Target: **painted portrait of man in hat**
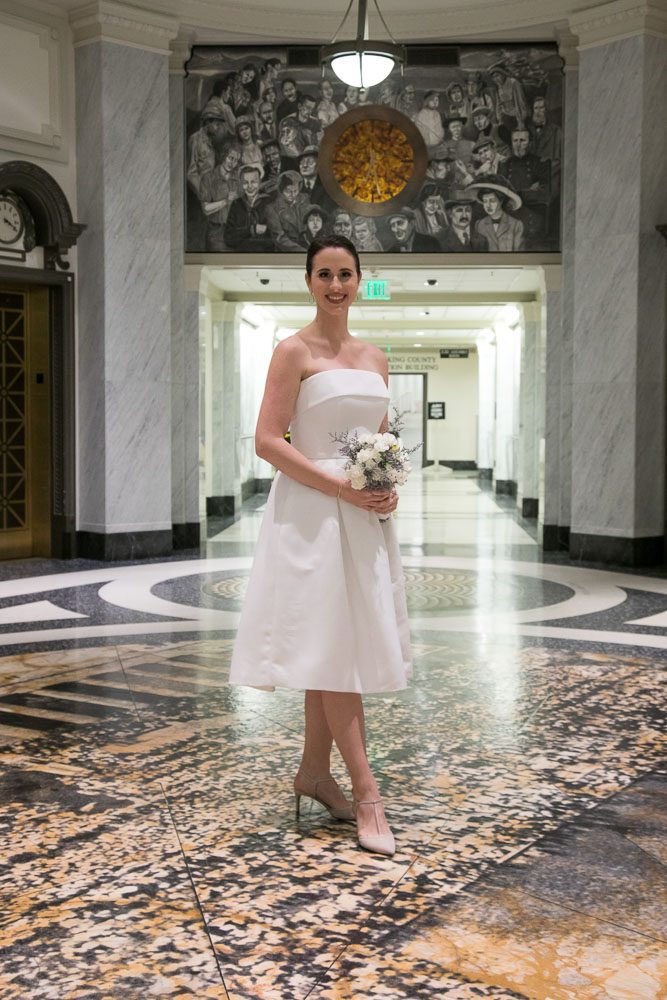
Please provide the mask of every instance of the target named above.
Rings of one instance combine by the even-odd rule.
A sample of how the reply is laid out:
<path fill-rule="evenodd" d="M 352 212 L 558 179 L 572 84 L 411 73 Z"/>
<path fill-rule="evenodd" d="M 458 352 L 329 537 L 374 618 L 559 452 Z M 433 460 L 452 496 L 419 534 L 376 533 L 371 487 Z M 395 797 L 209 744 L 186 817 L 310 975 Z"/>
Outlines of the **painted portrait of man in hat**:
<path fill-rule="evenodd" d="M 475 231 L 473 220 L 473 207 L 477 204 L 475 195 L 467 191 L 455 191 L 449 200 L 445 202 L 444 208 L 448 226 L 441 238 L 441 246 L 443 251 L 452 253 L 469 252 L 485 252 L 487 248 L 486 240 Z"/>
<path fill-rule="evenodd" d="M 435 237 L 417 232 L 415 214 L 411 208 L 406 207 L 391 214 L 388 219 L 389 227 L 393 235 L 394 242 L 387 248 L 388 252 L 437 252 L 440 248 L 440 244 Z"/>

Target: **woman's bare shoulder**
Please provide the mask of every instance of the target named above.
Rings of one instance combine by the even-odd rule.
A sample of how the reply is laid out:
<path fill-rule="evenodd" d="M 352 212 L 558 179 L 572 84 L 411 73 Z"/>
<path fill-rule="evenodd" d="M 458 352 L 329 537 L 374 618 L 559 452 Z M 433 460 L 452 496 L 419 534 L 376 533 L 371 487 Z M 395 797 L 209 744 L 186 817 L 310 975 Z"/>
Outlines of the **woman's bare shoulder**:
<path fill-rule="evenodd" d="M 374 345 L 368 344 L 364 344 L 364 358 L 365 366 L 378 371 L 383 377 L 387 375 L 388 369 L 388 363 L 387 356 L 384 351 Z"/>
<path fill-rule="evenodd" d="M 300 335 L 301 331 L 299 331 L 282 340 L 277 344 L 273 352 L 273 357 L 281 364 L 287 364 L 291 367 L 305 370 L 307 366 L 309 358 L 309 352 L 305 342 Z"/>

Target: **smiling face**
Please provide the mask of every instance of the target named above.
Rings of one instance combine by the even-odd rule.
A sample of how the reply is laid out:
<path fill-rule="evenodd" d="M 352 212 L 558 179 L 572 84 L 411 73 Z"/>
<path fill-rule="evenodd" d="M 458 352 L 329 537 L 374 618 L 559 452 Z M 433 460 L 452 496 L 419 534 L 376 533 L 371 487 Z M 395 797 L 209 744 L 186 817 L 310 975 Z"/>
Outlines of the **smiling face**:
<path fill-rule="evenodd" d="M 404 243 L 408 241 L 413 230 L 414 226 L 413 222 L 404 216 L 395 216 L 390 219 L 389 224 L 395 238 L 398 243 Z"/>
<path fill-rule="evenodd" d="M 438 195 L 430 195 L 423 201 L 423 208 L 426 214 L 431 215 L 436 214 L 440 207 L 440 199 Z"/>
<path fill-rule="evenodd" d="M 260 183 L 260 175 L 258 170 L 251 170 L 243 173 L 241 177 L 241 183 L 242 189 L 246 197 L 251 200 L 258 194 Z"/>
<path fill-rule="evenodd" d="M 341 247 L 326 247 L 317 252 L 313 260 L 312 273 L 310 277 L 306 276 L 306 282 L 318 309 L 330 315 L 338 315 L 346 313 L 356 296 L 361 276 L 357 273 L 355 261 L 349 251 Z"/>

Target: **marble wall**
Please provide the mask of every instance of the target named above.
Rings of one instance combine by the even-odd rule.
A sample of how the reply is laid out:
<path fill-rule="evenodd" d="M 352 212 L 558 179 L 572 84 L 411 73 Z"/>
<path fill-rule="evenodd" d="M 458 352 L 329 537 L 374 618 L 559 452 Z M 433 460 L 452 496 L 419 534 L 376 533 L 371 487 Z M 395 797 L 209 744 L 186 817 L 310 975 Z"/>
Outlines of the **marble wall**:
<path fill-rule="evenodd" d="M 543 539 L 546 548 L 557 548 L 557 527 L 562 524 L 560 518 L 561 512 L 562 481 L 565 477 L 569 481 L 569 463 L 566 455 L 562 455 L 563 424 L 570 421 L 570 413 L 563 413 L 563 356 L 566 351 L 564 327 L 562 312 L 562 290 L 544 288 L 540 306 L 540 323 L 545 335 L 546 349 L 545 396 L 544 414 L 545 428 L 544 463 L 544 477 L 540 500 L 540 523 L 548 527 Z"/>
<path fill-rule="evenodd" d="M 517 504 L 523 516 L 536 517 L 538 510 L 540 441 L 543 435 L 543 391 L 541 373 L 540 330 L 540 303 L 530 303 L 523 306 L 523 319 L 520 336 L 519 430 L 517 484 Z"/>
<path fill-rule="evenodd" d="M 87 227 L 79 243 L 78 383 L 79 387 L 79 530 L 97 534 L 166 532 L 171 540 L 171 472 L 170 221 L 168 72 L 166 55 L 99 40 L 76 49 L 77 154 L 78 164 L 78 217 Z"/>
<path fill-rule="evenodd" d="M 240 457 L 239 443 L 240 435 L 240 349 L 239 342 L 242 304 L 215 301 L 210 304 L 211 321 L 206 353 L 207 379 L 206 416 L 207 450 L 207 514 L 214 516 L 236 513 L 241 502 Z"/>
<path fill-rule="evenodd" d="M 172 458 L 171 465 L 172 499 L 172 517 L 176 545 L 180 547 L 196 544 L 199 534 L 199 293 L 185 290 L 184 259 L 184 193 L 182 177 L 184 149 L 183 71 L 169 74 L 170 211 L 171 369 Z"/>
<path fill-rule="evenodd" d="M 667 217 L 667 186 L 663 178 L 667 156 L 667 39 L 641 35 L 585 49 L 580 53 L 574 306 L 572 431 L 572 533 L 582 538 L 655 539 L 656 556 L 665 528 L 665 275 L 667 252 L 655 225 Z M 584 549 L 577 543 L 579 553 L 593 553 L 590 545 Z"/>
<path fill-rule="evenodd" d="M 521 335 L 519 327 L 510 327 L 499 324 L 496 328 L 496 378 L 495 397 L 496 401 L 494 482 L 497 492 L 516 494 L 518 467 L 519 413 L 519 390 Z"/>
<path fill-rule="evenodd" d="M 495 377 L 496 351 L 495 344 L 485 338 L 477 341 L 478 361 L 478 425 L 477 464 L 480 471 L 485 478 L 491 478 L 495 462 L 495 395 L 496 381 Z"/>

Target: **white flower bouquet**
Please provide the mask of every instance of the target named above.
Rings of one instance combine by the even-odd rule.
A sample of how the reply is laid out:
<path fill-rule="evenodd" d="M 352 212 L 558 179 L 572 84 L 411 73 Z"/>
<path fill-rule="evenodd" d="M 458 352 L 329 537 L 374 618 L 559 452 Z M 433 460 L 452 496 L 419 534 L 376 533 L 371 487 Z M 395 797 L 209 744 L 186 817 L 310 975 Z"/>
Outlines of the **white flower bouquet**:
<path fill-rule="evenodd" d="M 348 459 L 344 470 L 347 474 L 352 488 L 356 490 L 367 489 L 378 491 L 384 491 L 405 483 L 411 470 L 410 455 L 422 445 L 417 445 L 409 449 L 404 446 L 399 436 L 402 414 L 395 413 L 390 430 L 384 433 L 360 434 L 346 431 L 339 434 L 332 434 L 332 439 L 340 444 L 340 453 Z"/>

